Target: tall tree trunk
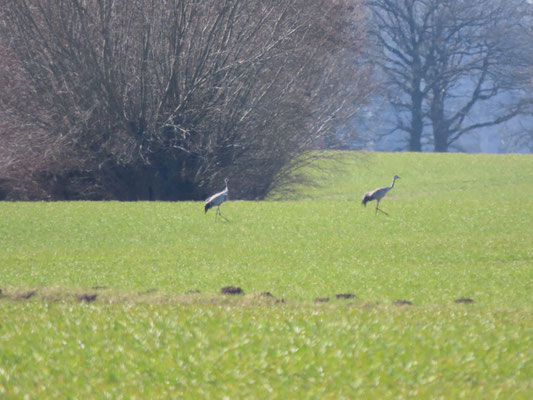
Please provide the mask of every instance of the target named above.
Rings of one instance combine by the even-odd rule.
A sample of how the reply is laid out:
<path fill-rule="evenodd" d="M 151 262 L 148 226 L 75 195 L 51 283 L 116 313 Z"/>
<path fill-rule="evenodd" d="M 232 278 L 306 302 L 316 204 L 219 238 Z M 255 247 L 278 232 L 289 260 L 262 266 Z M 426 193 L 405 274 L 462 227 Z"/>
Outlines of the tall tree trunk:
<path fill-rule="evenodd" d="M 447 136 L 445 132 L 439 132 L 441 133 L 435 135 L 434 138 L 435 143 L 434 144 L 434 151 L 437 152 L 448 152 L 448 147 Z"/>
<path fill-rule="evenodd" d="M 409 144 L 409 151 L 422 152 L 421 141 L 423 129 L 423 120 L 422 105 L 423 97 L 422 93 L 418 89 L 411 94 L 412 107 L 411 110 L 411 122 Z"/>
<path fill-rule="evenodd" d="M 438 88 L 432 90 L 433 97 L 431 102 L 430 117 L 432 123 L 434 143 L 434 152 L 448 152 L 449 124 L 445 118 L 444 109 L 444 90 Z"/>

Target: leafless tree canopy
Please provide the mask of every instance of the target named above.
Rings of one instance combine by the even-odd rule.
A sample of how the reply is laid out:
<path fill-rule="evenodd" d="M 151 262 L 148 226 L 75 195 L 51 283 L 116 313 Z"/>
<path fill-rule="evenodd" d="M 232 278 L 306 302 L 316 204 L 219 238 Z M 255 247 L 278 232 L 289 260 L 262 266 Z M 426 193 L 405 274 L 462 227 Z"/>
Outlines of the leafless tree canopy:
<path fill-rule="evenodd" d="M 396 92 L 393 102 L 399 116 L 396 128 L 409 134 L 409 148 L 413 151 L 421 151 L 421 140 L 426 131 L 426 126 L 430 128 L 435 151 L 445 151 L 461 136 L 480 128 L 501 123 L 523 111 L 524 101 L 511 102 L 484 119 L 471 118 L 475 109 L 505 93 L 518 100 L 528 76 L 527 66 L 532 65 L 533 41 L 524 26 L 524 10 L 530 6 L 523 0 L 369 0 L 372 16 L 374 37 L 383 50 L 381 65 L 390 85 Z"/>
<path fill-rule="evenodd" d="M 200 199 L 221 185 L 225 176 L 231 177 L 232 196 L 240 198 L 261 198 L 273 187 L 290 181 L 298 167 L 307 160 L 306 152 L 344 126 L 368 95 L 368 72 L 359 59 L 365 40 L 364 17 L 360 0 L 4 0 L 0 15 L 0 82 L 4 89 L 0 95 L 0 186 L 13 197 L 64 199 Z"/>

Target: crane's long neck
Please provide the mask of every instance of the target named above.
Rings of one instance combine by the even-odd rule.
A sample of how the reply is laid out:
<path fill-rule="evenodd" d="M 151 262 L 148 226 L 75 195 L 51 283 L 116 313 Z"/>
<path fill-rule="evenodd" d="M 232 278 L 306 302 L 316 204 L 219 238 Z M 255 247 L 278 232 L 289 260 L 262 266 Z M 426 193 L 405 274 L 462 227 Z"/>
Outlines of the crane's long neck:
<path fill-rule="evenodd" d="M 394 186 L 396 178 L 397 179 L 395 176 L 393 179 L 392 186 L 391 184 L 390 188 L 391 190 Z"/>

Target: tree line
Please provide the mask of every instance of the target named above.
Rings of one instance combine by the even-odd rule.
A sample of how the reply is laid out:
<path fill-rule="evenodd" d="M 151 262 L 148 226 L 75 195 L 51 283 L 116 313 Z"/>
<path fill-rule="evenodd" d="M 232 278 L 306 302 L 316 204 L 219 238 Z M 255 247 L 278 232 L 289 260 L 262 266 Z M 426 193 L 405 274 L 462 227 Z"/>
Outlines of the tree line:
<path fill-rule="evenodd" d="M 380 66 L 387 91 L 387 97 L 396 112 L 392 131 L 404 132 L 408 139 L 407 149 L 411 151 L 422 151 L 422 139 L 428 136 L 435 152 L 445 152 L 461 137 L 481 128 L 498 125 L 522 113 L 532 114 L 531 92 L 533 64 L 533 4 L 524 0 L 370 0 L 372 15 L 371 29 L 377 44 L 378 53 L 375 58 Z M 506 97 L 502 105 L 494 106 L 497 99 Z M 476 109 L 487 110 L 476 118 Z"/>
<path fill-rule="evenodd" d="M 390 103 L 397 108 L 398 128 L 409 135 L 409 149 L 419 151 L 421 137 L 432 127 L 436 151 L 445 151 L 459 137 L 487 124 L 497 124 L 527 110 L 531 105 L 523 90 L 531 83 L 531 28 L 526 1 L 474 0 L 159 0 L 4 0 L 0 18 L 0 199 L 67 199 L 173 200 L 202 199 L 222 184 L 225 177 L 231 176 L 232 197 L 246 199 L 261 199 L 273 188 L 282 188 L 298 179 L 299 169 L 323 154 L 311 150 L 342 146 L 342 132 L 358 133 L 353 121 L 358 112 L 380 88 L 395 89 Z M 471 122 L 468 115 L 477 104 L 504 92 L 521 94 L 490 120 Z M 462 98 L 462 107 L 450 109 L 448 100 Z"/>

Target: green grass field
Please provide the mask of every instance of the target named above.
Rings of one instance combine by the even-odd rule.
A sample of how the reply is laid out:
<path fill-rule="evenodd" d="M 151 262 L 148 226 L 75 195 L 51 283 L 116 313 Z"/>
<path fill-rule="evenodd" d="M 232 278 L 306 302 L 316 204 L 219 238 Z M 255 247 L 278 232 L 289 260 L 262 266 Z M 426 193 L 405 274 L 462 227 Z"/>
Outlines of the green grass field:
<path fill-rule="evenodd" d="M 319 184 L 312 187 L 297 187 L 286 201 L 273 193 L 270 201 L 256 202 L 231 201 L 220 208 L 229 221 L 214 221 L 214 212 L 203 215 L 203 203 L 117 202 L 0 203 L 0 398 L 15 398 L 281 398 L 339 399 L 344 398 L 404 398 L 533 399 L 533 157 L 529 155 L 504 155 L 347 153 L 335 169 L 309 170 Z M 394 173 L 402 177 L 380 206 L 391 215 L 374 214 L 375 202 L 362 207 L 360 201 L 365 191 L 390 184 Z M 219 289 L 228 285 L 241 286 L 245 296 L 222 296 Z M 347 300 L 335 299 L 338 293 L 353 293 L 358 297 Z M 84 295 L 98 294 L 94 302 L 78 301 Z M 472 298 L 472 304 L 454 303 L 460 297 Z M 409 300 L 413 305 L 395 305 L 396 300 Z M 268 290 L 276 299 L 259 296 Z M 331 299 L 315 305 L 315 297 Z"/>

